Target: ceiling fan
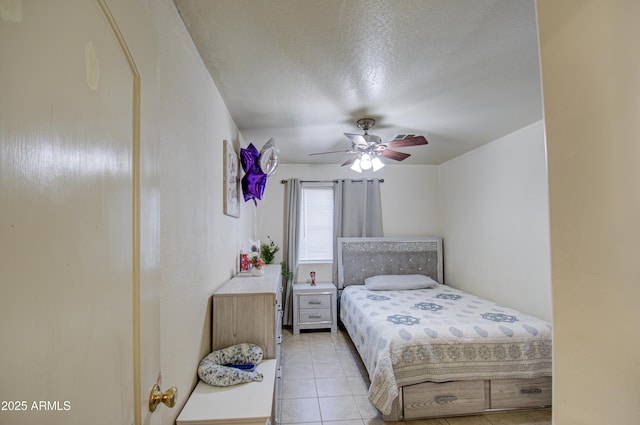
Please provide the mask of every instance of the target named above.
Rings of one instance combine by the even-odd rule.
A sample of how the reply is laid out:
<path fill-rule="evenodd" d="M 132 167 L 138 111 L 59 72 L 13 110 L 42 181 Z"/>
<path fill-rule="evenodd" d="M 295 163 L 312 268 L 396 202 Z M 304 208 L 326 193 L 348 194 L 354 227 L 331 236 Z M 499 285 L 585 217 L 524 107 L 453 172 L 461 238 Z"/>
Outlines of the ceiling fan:
<path fill-rule="evenodd" d="M 353 154 L 348 160 L 341 164 L 341 166 L 351 165 L 352 170 L 359 172 L 373 168 L 374 172 L 385 166 L 379 157 L 383 157 L 398 161 L 402 161 L 410 156 L 410 154 L 392 150 L 389 148 L 397 148 L 424 145 L 428 143 L 425 137 L 412 134 L 402 134 L 397 136 L 389 142 L 383 143 L 380 137 L 372 134 L 368 134 L 368 130 L 375 126 L 375 119 L 371 118 L 361 118 L 356 123 L 357 127 L 363 130 L 365 134 L 359 134 L 343 133 L 352 141 L 351 149 L 308 154 L 311 156 L 333 153 L 349 153 Z"/>

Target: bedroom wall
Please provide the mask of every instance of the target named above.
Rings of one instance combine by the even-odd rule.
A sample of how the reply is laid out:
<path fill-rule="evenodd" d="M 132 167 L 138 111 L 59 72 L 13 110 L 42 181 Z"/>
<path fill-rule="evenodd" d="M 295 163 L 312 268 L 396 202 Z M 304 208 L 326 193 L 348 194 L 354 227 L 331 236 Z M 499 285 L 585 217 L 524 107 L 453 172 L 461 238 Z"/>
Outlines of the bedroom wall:
<path fill-rule="evenodd" d="M 172 423 L 197 380 L 196 369 L 199 362 L 211 349 L 211 294 L 238 271 L 240 242 L 248 238 L 253 218 L 246 205 L 242 205 L 239 219 L 223 214 L 223 140 L 230 140 L 238 153 L 243 141 L 210 75 L 206 69 L 172 1 L 155 1 L 148 10 L 151 27 L 140 26 L 139 20 L 132 22 L 131 35 L 145 41 L 151 32 L 156 32 L 157 41 L 152 44 L 141 42 L 134 52 L 143 55 L 145 51 L 157 51 L 155 61 L 141 71 L 149 90 L 148 115 L 143 127 L 154 134 L 147 141 L 149 149 L 155 150 L 159 160 L 157 196 L 159 200 L 160 228 L 160 261 L 162 292 L 160 309 L 161 331 L 161 365 L 165 386 L 175 385 L 180 389 L 178 404 L 175 408 L 162 410 L 166 424 Z"/>
<path fill-rule="evenodd" d="M 160 352 L 163 387 L 175 386 L 179 389 L 177 406 L 172 409 L 160 409 L 165 424 L 172 424 L 197 381 L 196 369 L 200 360 L 211 351 L 211 294 L 237 272 L 240 242 L 249 237 L 253 216 L 244 204 L 239 219 L 223 214 L 223 140 L 230 140 L 238 152 L 243 141 L 214 82 L 205 67 L 172 1 L 153 1 L 153 7 L 144 8 L 144 2 L 121 1 L 111 6 L 134 55 L 140 63 L 143 89 L 143 148 L 152 151 L 157 163 L 142 169 L 156 180 L 142 195 L 155 209 L 159 219 L 158 228 L 160 283 Z"/>
<path fill-rule="evenodd" d="M 553 423 L 559 425 L 640 424 L 640 331 L 639 286 L 640 266 L 640 219 L 640 128 L 637 115 L 640 108 L 640 53 L 636 46 L 640 33 L 637 18 L 640 14 L 640 3 L 631 1 L 537 1 L 549 170 L 551 243 L 554 314 L 554 394 Z"/>
<path fill-rule="evenodd" d="M 439 236 L 441 232 L 440 217 L 438 205 L 439 190 L 437 166 L 425 165 L 389 165 L 375 173 L 358 174 L 347 168 L 337 165 L 315 165 L 281 164 L 276 174 L 269 178 L 263 198 L 255 208 L 251 206 L 256 216 L 256 233 L 262 241 L 269 235 L 282 247 L 284 224 L 285 185 L 279 183 L 282 179 L 297 178 L 304 180 L 331 180 L 341 178 L 359 179 L 364 178 L 381 178 L 385 180 L 381 187 L 381 192 L 383 215 L 383 230 L 385 236 L 425 236 L 432 235 Z M 280 251 L 275 258 L 278 263 L 282 259 Z"/>
<path fill-rule="evenodd" d="M 440 203 L 444 241 L 445 277 L 448 284 L 550 321 L 552 317 L 547 182 L 543 122 L 537 122 L 439 166 L 440 184 Z"/>

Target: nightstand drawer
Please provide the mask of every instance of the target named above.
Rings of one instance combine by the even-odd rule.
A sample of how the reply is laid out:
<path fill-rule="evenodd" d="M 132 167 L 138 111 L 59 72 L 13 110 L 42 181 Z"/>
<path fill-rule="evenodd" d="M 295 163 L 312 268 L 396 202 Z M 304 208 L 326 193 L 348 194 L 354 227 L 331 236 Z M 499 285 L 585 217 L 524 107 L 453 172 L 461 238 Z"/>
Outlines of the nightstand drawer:
<path fill-rule="evenodd" d="M 314 323 L 318 323 L 325 322 L 332 323 L 332 312 L 330 308 L 326 309 L 301 309 L 299 313 L 299 324 Z"/>
<path fill-rule="evenodd" d="M 302 309 L 331 309 L 331 294 L 299 294 L 299 307 L 302 311 Z"/>

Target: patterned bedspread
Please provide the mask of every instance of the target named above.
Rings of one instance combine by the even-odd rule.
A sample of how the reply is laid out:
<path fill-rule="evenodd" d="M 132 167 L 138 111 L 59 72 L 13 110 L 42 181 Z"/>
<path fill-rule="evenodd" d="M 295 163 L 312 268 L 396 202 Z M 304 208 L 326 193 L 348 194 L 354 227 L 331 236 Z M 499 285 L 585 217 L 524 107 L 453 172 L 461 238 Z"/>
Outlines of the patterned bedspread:
<path fill-rule="evenodd" d="M 371 382 L 368 399 L 384 414 L 389 414 L 393 401 L 398 395 L 398 387 L 429 381 L 438 382 L 461 380 L 508 378 L 533 378 L 552 375 L 551 360 L 552 352 L 551 325 L 547 322 L 444 285 L 430 289 L 391 291 L 369 291 L 362 284 L 345 287 L 341 297 L 340 316 L 368 371 Z"/>

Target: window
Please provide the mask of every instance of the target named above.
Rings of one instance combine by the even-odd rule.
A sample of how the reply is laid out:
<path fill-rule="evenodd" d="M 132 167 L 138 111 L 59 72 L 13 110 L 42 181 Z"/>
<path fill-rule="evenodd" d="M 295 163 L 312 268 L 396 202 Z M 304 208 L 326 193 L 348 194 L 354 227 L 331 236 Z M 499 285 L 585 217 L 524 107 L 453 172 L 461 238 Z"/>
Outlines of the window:
<path fill-rule="evenodd" d="M 301 194 L 299 257 L 299 262 L 333 262 L 333 231 L 334 209 L 334 190 L 332 185 L 322 184 L 303 184 Z"/>

